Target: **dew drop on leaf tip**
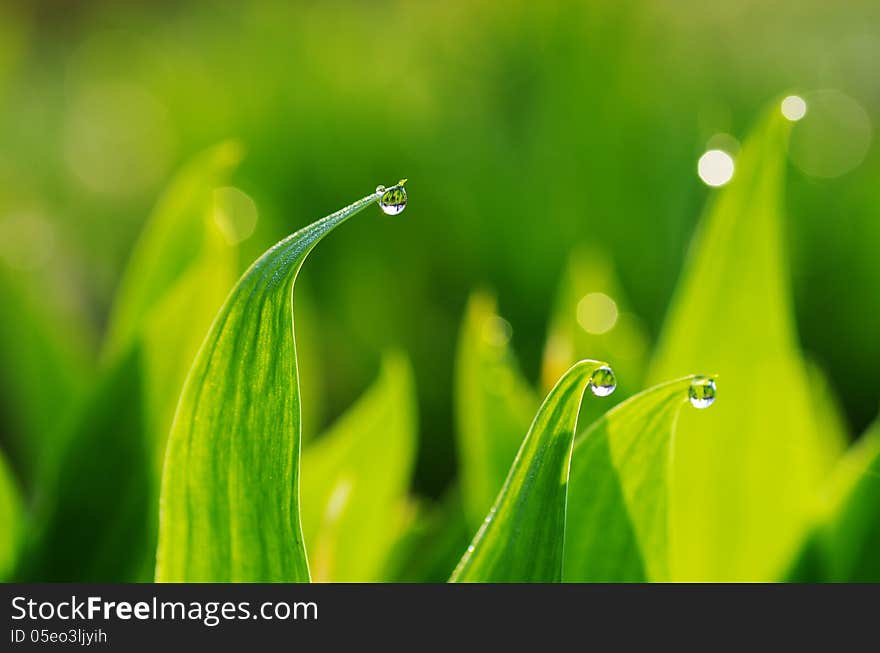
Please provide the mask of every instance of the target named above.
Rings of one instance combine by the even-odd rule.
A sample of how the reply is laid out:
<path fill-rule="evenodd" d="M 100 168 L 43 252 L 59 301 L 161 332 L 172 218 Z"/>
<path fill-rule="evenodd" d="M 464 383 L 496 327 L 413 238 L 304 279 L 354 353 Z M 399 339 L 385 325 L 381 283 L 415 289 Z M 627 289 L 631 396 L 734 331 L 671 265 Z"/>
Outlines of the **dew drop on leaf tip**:
<path fill-rule="evenodd" d="M 406 207 L 407 201 L 407 194 L 404 187 L 408 179 L 402 179 L 394 186 L 387 189 L 381 185 L 376 188 L 376 194 L 379 195 L 378 203 L 383 212 L 388 215 L 397 215 L 403 212 Z"/>
<path fill-rule="evenodd" d="M 692 406 L 698 409 L 706 409 L 714 403 L 716 396 L 716 385 L 714 379 L 703 376 L 697 376 L 692 381 L 689 387 L 688 392 L 689 400 Z"/>
<path fill-rule="evenodd" d="M 616 387 L 616 378 L 611 368 L 607 366 L 601 366 L 592 373 L 589 383 L 590 390 L 596 397 L 607 397 L 615 391 Z"/>

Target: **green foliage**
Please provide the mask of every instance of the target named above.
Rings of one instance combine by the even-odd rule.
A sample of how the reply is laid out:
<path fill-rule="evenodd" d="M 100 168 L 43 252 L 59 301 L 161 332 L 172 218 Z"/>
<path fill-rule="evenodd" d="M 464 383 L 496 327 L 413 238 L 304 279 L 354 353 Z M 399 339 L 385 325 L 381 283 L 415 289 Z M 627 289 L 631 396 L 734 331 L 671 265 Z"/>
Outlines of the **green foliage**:
<path fill-rule="evenodd" d="M 517 454 L 503 487 L 483 523 L 451 577 L 451 582 L 552 582 L 561 580 L 562 572 L 566 501 L 571 453 L 581 401 L 595 371 L 605 364 L 600 362 L 585 360 L 577 363 L 565 373 L 543 402 Z"/>
<path fill-rule="evenodd" d="M 294 281 L 304 260 L 316 243 L 342 222 L 375 202 L 373 193 L 280 241 L 256 261 L 239 281 L 219 313 L 187 377 L 170 435 L 163 476 L 156 577 L 158 581 L 309 581 L 309 571 L 301 529 L 299 504 L 300 416 L 292 305 Z"/>
<path fill-rule="evenodd" d="M 495 299 L 484 293 L 475 293 L 469 300 L 460 333 L 456 363 L 455 395 L 456 401 L 457 439 L 460 462 L 462 498 L 468 521 L 472 529 L 478 528 L 502 487 L 527 429 L 533 418 L 538 403 L 532 390 L 522 378 L 509 347 L 510 325 L 496 314 Z"/>
<path fill-rule="evenodd" d="M 0 303 L 3 307 L 4 319 L 0 319 L 0 390 L 5 411 L 15 428 L 10 446 L 15 458 L 20 461 L 29 485 L 34 481 L 44 463 L 44 452 L 54 450 L 58 445 L 64 419 L 92 381 L 85 327 L 45 298 L 47 293 L 41 284 L 21 273 L 16 274 L 0 264 Z"/>
<path fill-rule="evenodd" d="M 631 309 L 612 262 L 600 249 L 590 246 L 579 246 L 573 250 L 564 269 L 551 318 L 542 361 L 542 386 L 548 389 L 572 363 L 586 356 L 612 361 L 620 384 L 614 396 L 615 403 L 626 398 L 641 387 L 649 344 L 644 326 Z"/>
<path fill-rule="evenodd" d="M 790 576 L 790 580 L 809 582 L 880 582 L 880 559 L 877 554 L 880 549 L 880 421 L 877 421 L 852 449 L 839 460 L 829 480 L 822 488 L 811 533 L 805 544 Z"/>
<path fill-rule="evenodd" d="M 25 515 L 17 482 L 4 456 L 0 452 L 0 524 L 4 525 L 0 531 L 0 582 L 6 581 L 10 575 L 15 565 L 19 550 L 21 536 L 24 530 L 24 519 Z"/>
<path fill-rule="evenodd" d="M 75 414 L 58 446 L 49 450 L 44 465 L 33 530 L 29 538 L 20 577 L 35 580 L 125 581 L 150 578 L 155 548 L 160 477 L 166 437 L 183 379 L 207 328 L 234 279 L 237 263 L 235 251 L 224 239 L 214 217 L 213 192 L 239 160 L 239 147 L 226 143 L 202 154 L 180 173 L 158 203 L 135 250 L 120 289 L 100 377 Z"/>
<path fill-rule="evenodd" d="M 700 225 L 663 330 L 649 377 L 656 381 L 706 368 L 718 372 L 725 396 L 707 416 L 684 413 L 679 424 L 673 466 L 672 527 L 676 535 L 671 557 L 671 577 L 676 580 L 772 580 L 778 577 L 803 534 L 807 522 L 809 497 L 832 463 L 813 414 L 807 377 L 798 347 L 783 247 L 782 210 L 783 165 L 789 126 L 774 105 L 739 151 L 734 179 L 721 190 Z"/>
<path fill-rule="evenodd" d="M 373 386 L 328 432 L 305 448 L 302 457 L 302 525 L 313 581 L 374 582 L 382 579 L 387 567 L 391 564 L 390 553 L 408 525 L 412 511 L 407 499 L 416 445 L 415 389 L 408 361 L 400 354 L 391 354 L 383 360 L 380 376 Z"/>
<path fill-rule="evenodd" d="M 681 407 L 687 403 L 689 387 L 693 376 L 656 386 L 636 395 L 610 410 L 575 439 L 570 473 L 565 538 L 564 580 L 573 582 L 634 581 L 668 581 L 670 543 L 669 502 L 670 476 L 675 428 Z"/>

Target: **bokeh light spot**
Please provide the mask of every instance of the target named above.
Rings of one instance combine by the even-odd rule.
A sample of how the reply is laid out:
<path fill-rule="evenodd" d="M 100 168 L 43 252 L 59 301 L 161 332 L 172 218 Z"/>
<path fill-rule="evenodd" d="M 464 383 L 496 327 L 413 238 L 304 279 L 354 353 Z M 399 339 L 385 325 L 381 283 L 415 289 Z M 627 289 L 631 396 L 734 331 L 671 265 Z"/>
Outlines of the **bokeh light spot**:
<path fill-rule="evenodd" d="M 807 175 L 824 178 L 838 177 L 856 168 L 864 159 L 868 151 L 872 137 L 872 127 L 870 119 L 864 108 L 852 98 L 836 90 L 827 90 L 810 94 L 806 100 L 809 104 L 809 112 L 792 132 L 789 153 L 793 163 Z"/>
<path fill-rule="evenodd" d="M 733 176 L 735 167 L 733 159 L 727 152 L 718 149 L 714 149 L 706 152 L 701 156 L 698 162 L 698 174 L 701 180 L 708 185 L 714 187 L 722 186 L 729 182 Z"/>
<path fill-rule="evenodd" d="M 172 149 L 170 128 L 166 110 L 155 98 L 139 86 L 124 82 L 93 84 L 81 89 L 74 98 L 65 121 L 64 146 L 64 158 L 71 172 L 91 191 L 108 195 L 123 196 L 142 191 L 159 182 L 168 171 Z"/>
<path fill-rule="evenodd" d="M 785 97 L 781 104 L 781 110 L 784 117 L 791 121 L 799 121 L 806 115 L 807 109 L 807 105 L 805 101 L 802 97 L 795 95 Z"/>
<path fill-rule="evenodd" d="M 482 336 L 485 342 L 494 347 L 502 347 L 508 344 L 512 336 L 512 326 L 504 319 L 497 315 L 486 319 L 483 325 L 482 332 Z"/>
<path fill-rule="evenodd" d="M 0 218 L 0 258 L 9 267 L 18 270 L 36 270 L 46 265 L 53 255 L 56 245 L 56 234 L 53 225 L 39 215 L 32 213 L 16 213 Z"/>
<path fill-rule="evenodd" d="M 237 244 L 247 239 L 254 233 L 258 220 L 258 213 L 256 205 L 251 197 L 236 187 L 224 187 L 214 190 L 214 219 L 230 245 Z"/>
<path fill-rule="evenodd" d="M 610 331 L 616 324 L 618 317 L 618 308 L 613 299 L 604 293 L 597 292 L 585 295 L 579 302 L 577 308 L 577 320 L 580 326 L 588 333 L 598 335 Z"/>

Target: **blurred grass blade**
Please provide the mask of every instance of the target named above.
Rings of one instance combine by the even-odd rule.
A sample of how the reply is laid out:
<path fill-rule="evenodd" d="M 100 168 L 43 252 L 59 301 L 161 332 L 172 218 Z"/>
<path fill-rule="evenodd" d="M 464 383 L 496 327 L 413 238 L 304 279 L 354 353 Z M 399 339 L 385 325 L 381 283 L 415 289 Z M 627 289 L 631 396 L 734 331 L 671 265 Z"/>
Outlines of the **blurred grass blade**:
<path fill-rule="evenodd" d="M 453 573 L 450 582 L 556 582 L 562 579 L 563 545 L 570 456 L 582 398 L 594 372 L 605 363 L 585 360 L 577 363 L 565 373 L 543 402 L 522 444 L 503 487 L 487 517 Z"/>
<path fill-rule="evenodd" d="M 383 359 L 380 376 L 373 386 L 327 433 L 304 449 L 302 459 L 302 524 L 313 580 L 321 582 L 374 582 L 385 580 L 382 575 L 392 548 L 401 535 L 409 510 L 406 502 L 417 442 L 416 423 L 416 400 L 412 373 L 407 359 L 402 354 L 390 354 Z"/>
<path fill-rule="evenodd" d="M 161 464 L 175 404 L 186 372 L 211 322 L 235 278 L 238 253 L 223 237 L 213 214 L 213 190 L 224 181 L 238 157 L 237 148 L 226 143 L 201 154 L 176 177 L 148 221 L 122 288 L 100 379 L 73 419 L 61 448 L 46 452 L 47 462 L 35 526 L 21 574 L 24 579 L 98 581 L 146 580 L 153 577 Z M 192 242 L 183 250 L 175 237 L 189 238 Z M 170 277 L 162 265 L 165 260 L 178 276 Z M 140 262 L 156 276 L 133 269 Z"/>
<path fill-rule="evenodd" d="M 660 341 L 650 378 L 654 380 L 676 377 L 698 368 L 717 371 L 724 384 L 724 400 L 708 415 L 682 414 L 676 438 L 672 508 L 673 530 L 677 533 L 672 559 L 673 580 L 769 580 L 776 577 L 801 536 L 806 523 L 810 495 L 831 463 L 813 422 L 806 375 L 798 347 L 783 242 L 781 213 L 783 170 L 789 126 L 775 103 L 739 152 L 734 178 L 718 195 L 703 222 L 687 260 Z"/>
<path fill-rule="evenodd" d="M 789 580 L 805 582 L 880 582 L 880 467 L 880 420 L 878 420 L 858 442 L 840 459 L 829 482 L 824 490 L 814 528 L 807 540 Z"/>
<path fill-rule="evenodd" d="M 812 359 L 806 359 L 806 370 L 810 392 L 811 404 L 815 427 L 820 436 L 819 445 L 825 449 L 823 455 L 830 460 L 836 459 L 844 453 L 849 445 L 851 438 L 843 409 L 834 391 L 824 370 Z"/>
<path fill-rule="evenodd" d="M 204 226 L 206 210 L 213 210 L 214 198 L 213 194 L 220 180 L 241 161 L 242 153 L 241 146 L 231 140 L 204 152 L 177 175 L 160 199 L 131 254 L 114 303 L 105 349 L 107 356 L 118 355 L 139 332 L 147 316 L 166 294 L 190 268 L 210 243 L 205 242 L 210 235 Z"/>
<path fill-rule="evenodd" d="M 455 402 L 457 425 L 457 442 L 460 460 L 462 496 L 467 518 L 472 529 L 478 528 L 502 487 L 521 443 L 537 408 L 538 402 L 531 389 L 521 376 L 509 347 L 510 325 L 497 315 L 494 297 L 480 292 L 470 297 L 459 337 L 455 373 Z"/>
<path fill-rule="evenodd" d="M 301 530 L 299 502 L 300 426 L 298 385 L 293 326 L 292 295 L 295 278 L 307 254 L 326 234 L 354 214 L 375 203 L 377 194 L 371 194 L 285 238 L 260 257 L 239 281 L 219 313 L 187 377 L 169 439 L 162 484 L 162 496 L 156 578 L 160 581 L 309 581 L 309 572 Z"/>
<path fill-rule="evenodd" d="M 640 393 L 613 408 L 576 437 L 571 462 L 565 538 L 564 580 L 574 582 L 639 582 L 668 580 L 669 533 L 668 504 L 670 480 L 669 473 L 675 427 L 681 407 L 688 402 L 688 390 L 693 376 L 656 386 Z"/>
<path fill-rule="evenodd" d="M 425 503 L 416 507 L 417 514 L 404 536 L 397 542 L 385 577 L 392 582 L 421 582 L 440 583 L 449 579 L 449 570 L 453 568 L 461 557 L 461 553 L 468 545 L 473 531 L 466 522 L 459 487 L 454 485 L 436 502 Z"/>
<path fill-rule="evenodd" d="M 9 580 L 11 573 L 14 568 L 19 551 L 22 533 L 24 529 L 24 514 L 21 495 L 15 478 L 5 456 L 0 451 L 0 526 L 0 579 L 0 583 Z"/>
<path fill-rule="evenodd" d="M 44 461 L 44 453 L 55 449 L 65 419 L 84 393 L 93 373 L 90 348 L 84 326 L 53 303 L 46 289 L 24 273 L 13 273 L 0 260 L 0 304 L 3 308 L 3 317 L 0 321 L 0 391 L 3 412 L 12 437 L 8 440 L 10 457 L 23 474 L 23 480 L 30 488 Z"/>
<path fill-rule="evenodd" d="M 617 403 L 627 398 L 640 387 L 645 370 L 649 341 L 642 322 L 630 311 L 628 302 L 616 274 L 613 262 L 600 250 L 592 246 L 582 245 L 573 250 L 563 273 L 550 322 L 542 363 L 542 386 L 548 390 L 566 369 L 576 361 L 588 355 L 612 361 L 619 381 L 619 386 L 612 400 Z M 594 407 L 601 410 L 597 417 L 607 410 L 608 405 L 596 403 Z M 583 413 L 580 418 L 587 423 L 586 419 L 589 415 Z"/>

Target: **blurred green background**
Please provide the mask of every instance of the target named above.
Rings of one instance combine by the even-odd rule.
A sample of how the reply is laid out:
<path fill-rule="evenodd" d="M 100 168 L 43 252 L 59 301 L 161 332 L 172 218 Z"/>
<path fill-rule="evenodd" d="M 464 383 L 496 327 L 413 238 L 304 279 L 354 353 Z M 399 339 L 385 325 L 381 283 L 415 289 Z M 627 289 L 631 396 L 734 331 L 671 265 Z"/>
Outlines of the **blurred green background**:
<path fill-rule="evenodd" d="M 880 158 L 873 127 L 880 123 L 880 4 L 873 2 L 642 2 L 292 3 L 257 0 L 250 2 L 6 2 L 0 8 L 0 265 L 11 286 L 46 310 L 83 366 L 93 366 L 121 270 L 157 196 L 175 170 L 194 153 L 231 137 L 242 142 L 247 155 L 232 180 L 232 200 L 256 207 L 256 228 L 243 243 L 243 268 L 275 240 L 383 185 L 408 176 L 409 208 L 402 216 L 363 215 L 328 239 L 308 262 L 298 283 L 298 319 L 312 326 L 300 335 L 318 355 L 303 373 L 303 384 L 316 388 L 306 416 L 306 436 L 322 431 L 375 377 L 382 350 L 397 346 L 411 355 L 419 398 L 420 445 L 415 486 L 421 495 L 439 496 L 454 476 L 453 362 L 457 333 L 470 291 L 490 287 L 513 330 L 513 343 L 528 378 L 538 383 L 549 318 L 569 255 L 579 247 L 599 253 L 615 266 L 623 295 L 653 341 L 661 325 L 694 226 L 712 190 L 697 176 L 697 159 L 713 147 L 733 154 L 765 103 L 790 91 L 806 96 L 810 109 L 791 134 L 785 222 L 799 331 L 804 350 L 825 370 L 854 435 L 876 415 L 880 361 Z M 3 444 L 28 487 L 19 449 L 22 399 L 4 365 L 0 403 Z M 0 309 L 3 330 L 16 333 L 16 315 Z M 34 361 L 34 374 L 53 375 Z"/>

